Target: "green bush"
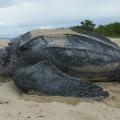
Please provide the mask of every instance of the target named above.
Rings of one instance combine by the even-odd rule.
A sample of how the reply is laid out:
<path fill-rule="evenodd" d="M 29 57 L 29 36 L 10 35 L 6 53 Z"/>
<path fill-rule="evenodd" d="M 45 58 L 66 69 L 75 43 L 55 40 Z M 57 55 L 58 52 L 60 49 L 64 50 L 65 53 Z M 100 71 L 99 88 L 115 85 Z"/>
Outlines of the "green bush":
<path fill-rule="evenodd" d="M 106 36 L 120 36 L 120 23 L 118 22 L 114 22 L 116 23 L 106 24 L 108 25 L 103 25 L 97 26 L 99 27 L 95 29 L 95 32 L 99 33 Z"/>
<path fill-rule="evenodd" d="M 71 27 L 72 30 L 77 32 L 86 31 L 90 31 L 98 33 L 105 36 L 114 37 L 120 37 L 120 22 L 111 23 L 106 25 L 99 25 L 99 26 L 95 28 L 96 25 L 91 21 L 89 20 L 84 20 L 86 21 L 82 21 L 80 25 L 75 26 Z"/>
<path fill-rule="evenodd" d="M 94 25 L 92 21 L 88 20 L 83 20 L 85 21 L 81 21 L 81 25 L 79 25 L 71 27 L 71 29 L 78 32 L 83 31 L 94 31 L 96 25 L 95 24 Z"/>

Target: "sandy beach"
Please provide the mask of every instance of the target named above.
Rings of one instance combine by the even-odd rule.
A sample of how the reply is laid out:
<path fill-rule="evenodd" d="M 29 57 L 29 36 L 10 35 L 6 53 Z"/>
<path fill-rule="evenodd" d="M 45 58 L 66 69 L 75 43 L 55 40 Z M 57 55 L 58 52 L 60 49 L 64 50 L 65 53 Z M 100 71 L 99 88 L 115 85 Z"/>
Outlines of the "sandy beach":
<path fill-rule="evenodd" d="M 0 120 L 120 120 L 120 83 L 113 82 L 113 83 L 108 82 L 104 82 L 96 83 L 97 84 L 104 88 L 105 90 L 109 91 L 110 95 L 109 97 L 101 101 L 94 100 L 90 99 L 73 98 L 67 97 L 63 97 L 55 96 L 57 97 L 49 96 L 43 96 L 31 95 L 25 94 L 18 90 L 14 84 L 11 78 L 7 76 L 0 76 Z M 3 40 L 1 41 L 0 42 L 0 47 L 6 46 L 8 41 Z"/>

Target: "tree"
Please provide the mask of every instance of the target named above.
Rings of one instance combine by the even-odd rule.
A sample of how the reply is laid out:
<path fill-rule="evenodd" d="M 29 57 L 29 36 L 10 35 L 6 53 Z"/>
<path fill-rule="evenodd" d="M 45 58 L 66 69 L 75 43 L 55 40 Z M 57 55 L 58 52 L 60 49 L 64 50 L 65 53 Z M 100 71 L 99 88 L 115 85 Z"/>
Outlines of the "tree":
<path fill-rule="evenodd" d="M 97 27 L 99 28 L 96 28 L 95 32 L 96 30 L 96 32 L 106 36 L 114 36 L 112 37 L 116 36 L 120 36 L 120 23 L 118 22 L 113 22 L 115 23 L 111 23 L 106 25 L 101 25 Z"/>
<path fill-rule="evenodd" d="M 95 30 L 95 26 L 96 26 L 92 21 L 88 20 L 83 20 L 85 21 L 81 21 L 80 25 L 75 26 L 71 27 L 71 29 L 77 32 L 84 31 L 94 31 Z"/>
<path fill-rule="evenodd" d="M 83 20 L 85 21 L 81 21 L 81 25 L 80 28 L 81 30 L 90 31 L 94 31 L 96 25 L 91 21 L 89 20 Z"/>
<path fill-rule="evenodd" d="M 89 20 L 83 20 L 85 21 L 81 21 L 81 24 L 76 26 L 71 27 L 72 30 L 77 32 L 86 31 L 90 31 L 98 33 L 105 36 L 114 37 L 120 37 L 120 22 L 116 22 L 104 25 L 99 25 L 99 26 L 95 28 L 96 25 L 91 21 Z"/>

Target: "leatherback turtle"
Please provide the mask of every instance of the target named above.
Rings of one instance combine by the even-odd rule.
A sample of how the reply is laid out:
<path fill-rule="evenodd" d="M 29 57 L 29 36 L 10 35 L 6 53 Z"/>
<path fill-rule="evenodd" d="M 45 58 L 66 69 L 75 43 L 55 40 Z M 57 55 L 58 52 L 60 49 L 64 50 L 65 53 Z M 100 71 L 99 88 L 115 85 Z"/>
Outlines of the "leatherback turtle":
<path fill-rule="evenodd" d="M 110 80 L 115 80 L 119 79 L 120 66 L 120 48 L 115 44 L 108 39 L 96 34 L 88 32 L 76 33 L 72 32 L 64 33 L 58 34 L 60 33 L 44 34 L 40 34 L 33 37 L 30 32 L 27 33 L 16 38 L 11 40 L 10 45 L 5 48 L 0 50 L 0 72 L 10 74 L 13 78 L 14 82 L 19 89 L 25 92 L 36 91 L 48 95 L 70 96 L 87 98 L 90 97 L 97 98 L 102 97 L 106 97 L 109 95 L 108 92 L 103 90 L 102 88 L 87 80 L 95 81 Z"/>

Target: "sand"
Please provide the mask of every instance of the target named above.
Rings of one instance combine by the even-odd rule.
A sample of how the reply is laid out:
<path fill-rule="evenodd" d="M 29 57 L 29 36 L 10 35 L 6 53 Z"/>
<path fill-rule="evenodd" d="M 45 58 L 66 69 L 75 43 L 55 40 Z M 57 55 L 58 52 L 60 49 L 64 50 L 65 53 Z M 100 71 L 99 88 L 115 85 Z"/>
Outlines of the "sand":
<path fill-rule="evenodd" d="M 7 46 L 7 45 L 9 41 L 8 39 L 0 39 L 0 48 L 2 48 L 6 46 Z"/>
<path fill-rule="evenodd" d="M 115 82 L 113 83 L 107 82 L 95 83 L 97 84 L 104 88 L 104 89 L 109 91 L 110 95 L 109 97 L 101 101 L 98 101 L 90 99 L 86 99 L 67 97 L 63 97 L 55 96 L 57 97 L 49 96 L 44 96 L 30 95 L 22 93 L 21 91 L 17 89 L 13 82 L 11 78 L 7 76 L 0 76 L 0 120 L 120 120 L 120 84 Z M 7 41 L 0 41 L 1 46 L 3 46 L 7 45 Z"/>
<path fill-rule="evenodd" d="M 115 42 L 119 47 L 120 45 L 120 38 L 111 38 L 110 37 L 111 41 Z"/>

